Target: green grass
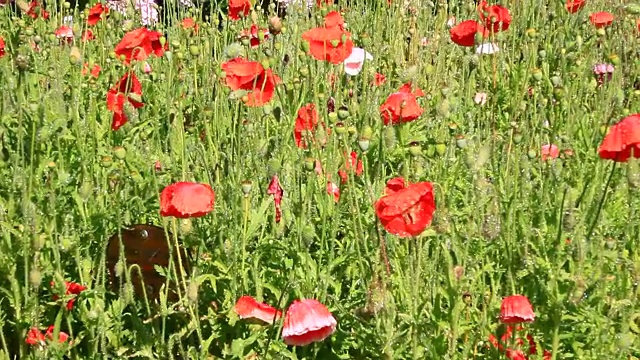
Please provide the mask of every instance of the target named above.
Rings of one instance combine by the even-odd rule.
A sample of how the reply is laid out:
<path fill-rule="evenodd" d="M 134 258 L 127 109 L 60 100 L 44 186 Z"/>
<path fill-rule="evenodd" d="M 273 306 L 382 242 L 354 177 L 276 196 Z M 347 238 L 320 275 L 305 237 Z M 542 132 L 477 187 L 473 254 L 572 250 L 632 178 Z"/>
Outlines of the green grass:
<path fill-rule="evenodd" d="M 503 1 L 514 17 L 509 29 L 492 36 L 502 52 L 480 56 L 449 41 L 447 18 L 477 19 L 476 7 L 414 0 L 410 9 L 380 1 L 345 5 L 343 14 L 354 42 L 375 56 L 357 77 L 345 76 L 340 66 L 318 61 L 305 53 L 301 33 L 321 24 L 326 10 L 292 12 L 282 20 L 285 30 L 254 49 L 242 45 L 237 37 L 253 20 L 203 22 L 197 36 L 179 26 L 180 18 L 201 16 L 194 10 L 171 11 L 169 22 L 156 28 L 167 36 L 170 51 L 162 57 L 149 57 L 152 72 L 145 75 L 139 62 L 131 65 L 142 85 L 144 107 L 130 112 L 130 122 L 117 131 L 111 131 L 111 113 L 106 106 L 106 93 L 128 69 L 112 52 L 126 31 L 140 27 L 114 12 L 92 29 L 97 40 L 84 43 L 79 38 L 86 27 L 81 10 L 51 5 L 49 21 L 22 16 L 7 7 L 0 8 L 0 36 L 6 41 L 6 53 L 0 60 L 0 358 L 114 358 L 409 359 L 506 359 L 489 344 L 489 335 L 505 332 L 498 319 L 502 297 L 518 293 L 529 297 L 537 319 L 523 326 L 538 344 L 538 359 L 546 348 L 557 359 L 634 359 L 639 357 L 640 196 L 627 177 L 638 176 L 637 161 L 616 164 L 599 158 L 597 150 L 609 125 L 640 110 L 640 42 L 633 8 L 596 0 L 574 15 L 567 13 L 563 1 Z M 118 296 L 110 290 L 104 262 L 108 238 L 124 225 L 152 223 L 175 233 L 194 256 L 183 302 L 149 305 L 127 289 Z M 248 324 L 232 312 L 236 299 L 247 294 L 283 310 L 296 298 L 315 298 L 329 307 L 339 325 L 328 340 L 304 347 L 287 347 L 280 336 L 281 322 L 272 327 Z M 386 232 L 378 221 L 373 206 L 388 180 L 397 176 L 434 183 L 436 210 L 431 226 L 416 238 L 400 238 Z M 220 65 L 235 54 L 269 65 L 282 80 L 268 106 L 248 107 L 226 86 Z M 176 180 L 209 183 L 216 193 L 215 211 L 201 218 L 181 220 L 159 216 L 159 191 Z M 384 126 L 378 109 L 388 96 L 409 80 L 427 94 L 418 100 L 424 111 L 418 120 L 401 125 Z M 296 147 L 292 131 L 299 107 L 313 102 L 327 128 L 326 146 Z M 336 203 L 326 190 L 327 177 L 339 185 L 338 171 L 353 150 L 364 163 L 364 173 L 340 185 L 341 197 Z M 68 343 L 29 347 L 24 339 L 32 326 L 44 330 L 51 324 L 70 335 Z M 74 281 L 89 287 L 79 295 L 71 312 L 65 308 L 67 298 L 54 301 L 50 282 Z M 282 221 L 275 223 L 273 199 L 266 191 L 272 176 L 277 173 L 284 190 Z M 65 16 L 73 14 L 76 40 L 64 45 L 53 35 Z M 599 33 L 588 21 L 590 12 L 609 10 L 617 17 L 611 26 Z M 615 63 L 613 78 L 599 87 L 591 70 L 595 63 Z M 541 161 L 540 146 L 551 143 L 561 148 L 559 159 Z M 85 62 L 103 67 L 97 80 L 80 74 Z M 379 87 L 369 86 L 376 72 L 386 75 L 387 82 Z M 261 28 L 268 28 L 268 17 L 259 12 L 252 16 Z M 473 103 L 476 92 L 488 93 L 485 105 Z M 333 96 L 338 114 L 327 114 L 327 100 Z M 322 162 L 323 177 L 313 171 L 315 160 Z M 335 86 L 328 84 L 329 73 L 336 76 Z"/>

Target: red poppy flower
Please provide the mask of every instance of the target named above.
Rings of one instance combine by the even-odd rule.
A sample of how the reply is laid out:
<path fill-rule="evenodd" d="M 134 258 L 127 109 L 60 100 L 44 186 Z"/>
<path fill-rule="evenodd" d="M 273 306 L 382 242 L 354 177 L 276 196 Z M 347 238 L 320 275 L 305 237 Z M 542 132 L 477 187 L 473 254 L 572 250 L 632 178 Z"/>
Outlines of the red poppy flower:
<path fill-rule="evenodd" d="M 107 15 L 109 12 L 109 8 L 106 7 L 101 4 L 103 3 L 98 3 L 89 9 L 89 13 L 87 19 L 87 23 L 89 26 L 93 26 L 97 24 L 101 19 L 103 15 Z"/>
<path fill-rule="evenodd" d="M 83 67 L 81 72 L 84 77 L 88 74 L 89 74 L 95 78 L 99 78 L 98 77 L 101 71 L 101 67 L 97 64 L 94 64 L 90 71 L 89 68 L 89 64 L 84 62 Z"/>
<path fill-rule="evenodd" d="M 373 84 L 375 86 L 379 86 L 383 85 L 386 81 L 386 76 L 382 74 L 378 73 L 376 73 L 374 77 Z"/>
<path fill-rule="evenodd" d="M 265 70 L 259 62 L 251 61 L 241 58 L 235 58 L 222 64 L 222 68 L 225 72 L 225 83 L 233 90 L 244 90 L 250 92 L 243 100 L 247 106 L 261 106 L 269 102 L 272 98 L 275 92 L 275 87 L 280 82 L 280 78 L 269 69 Z"/>
<path fill-rule="evenodd" d="M 128 121 L 125 107 L 127 102 L 135 108 L 139 108 L 143 106 L 142 99 L 142 88 L 140 83 L 134 73 L 127 73 L 120 79 L 118 83 L 107 92 L 107 108 L 114 113 L 112 121 L 112 130 L 116 131 Z"/>
<path fill-rule="evenodd" d="M 566 8 L 568 12 L 572 13 L 576 13 L 586 5 L 586 1 L 584 0 L 566 0 Z"/>
<path fill-rule="evenodd" d="M 95 39 L 95 37 L 93 33 L 90 29 L 88 29 L 83 33 L 82 40 L 83 42 L 90 41 Z"/>
<path fill-rule="evenodd" d="M 640 18 L 636 20 L 637 28 L 640 33 Z"/>
<path fill-rule="evenodd" d="M 333 196 L 335 202 L 338 202 L 340 197 L 340 190 L 339 186 L 334 183 L 330 181 L 328 181 L 326 186 L 326 190 L 328 194 Z"/>
<path fill-rule="evenodd" d="M 405 237 L 416 236 L 423 232 L 431 222 L 433 214 L 435 210 L 435 206 L 432 183 L 426 182 L 421 182 L 413 184 L 406 182 L 404 178 L 400 177 L 396 177 L 388 181 L 385 188 L 385 195 L 376 201 L 375 206 L 376 214 L 384 228 L 389 232 L 400 237 Z"/>
<path fill-rule="evenodd" d="M 344 25 L 345 23 L 344 19 L 340 13 L 336 11 L 331 11 L 325 16 L 324 20 L 324 24 L 325 28 L 337 27 L 342 30 L 344 29 Z"/>
<path fill-rule="evenodd" d="M 66 40 L 68 42 L 72 42 L 74 36 L 72 28 L 66 25 L 62 25 L 55 31 L 55 35 L 57 39 L 58 38 L 62 40 Z"/>
<path fill-rule="evenodd" d="M 74 295 L 77 295 L 88 288 L 78 283 L 73 282 L 65 281 L 65 296 Z M 67 310 L 72 311 L 76 298 L 75 296 L 69 299 L 66 305 Z M 58 300 L 59 296 L 56 294 L 52 295 L 53 300 Z M 51 281 L 50 286 L 55 289 L 55 282 Z"/>
<path fill-rule="evenodd" d="M 52 341 L 54 341 L 54 329 L 55 329 L 54 325 L 50 325 L 47 330 L 45 334 L 45 336 L 51 340 Z M 59 331 L 58 336 L 58 341 L 59 343 L 63 343 L 67 341 L 69 337 L 70 336 L 66 333 L 61 331 Z"/>
<path fill-rule="evenodd" d="M 319 121 L 319 116 L 314 104 L 306 104 L 298 110 L 297 116 L 294 127 L 294 135 L 296 146 L 305 150 L 308 146 L 307 142 L 309 139 L 313 140 L 313 133 L 314 133 Z"/>
<path fill-rule="evenodd" d="M 267 194 L 273 195 L 274 200 L 275 212 L 275 223 L 279 223 L 281 219 L 281 203 L 284 192 L 281 186 L 277 175 L 273 175 L 267 190 Z"/>
<path fill-rule="evenodd" d="M 246 17 L 249 13 L 251 8 L 251 2 L 248 0 L 229 0 L 228 13 L 229 17 L 233 20 L 240 20 L 240 14 Z"/>
<path fill-rule="evenodd" d="M 40 4 L 35 0 L 33 0 L 29 5 L 28 12 L 27 10 L 27 15 L 31 17 L 32 19 L 36 19 L 40 17 L 46 20 L 50 19 L 49 18 L 49 13 L 45 10 L 44 9 L 42 5 Z"/>
<path fill-rule="evenodd" d="M 303 299 L 301 300 L 295 300 L 289 307 L 285 316 L 282 334 L 284 341 L 287 345 L 300 346 L 304 346 L 314 342 L 322 341 L 335 332 L 337 322 L 326 306 L 314 299 Z"/>
<path fill-rule="evenodd" d="M 609 131 L 603 140 L 598 150 L 600 158 L 613 160 L 617 162 L 625 162 L 631 157 L 640 158 L 640 113 L 630 115 L 624 118 L 619 122 L 611 127 Z"/>
<path fill-rule="evenodd" d="M 259 46 L 262 40 L 268 39 L 270 34 L 268 29 L 260 29 L 256 24 L 252 24 L 250 29 L 245 29 L 240 32 L 240 38 L 249 38 L 250 45 L 253 49 Z"/>
<path fill-rule="evenodd" d="M 425 96 L 425 93 L 419 87 L 415 87 L 415 90 L 413 90 L 413 84 L 412 82 L 408 82 L 404 84 L 396 91 L 401 92 L 412 93 L 417 97 L 421 97 Z"/>
<path fill-rule="evenodd" d="M 316 0 L 316 6 L 319 7 L 323 7 L 325 5 L 332 5 L 334 0 Z"/>
<path fill-rule="evenodd" d="M 352 151 L 347 161 L 346 161 L 344 169 L 340 169 L 338 173 L 341 179 L 342 183 L 346 183 L 348 179 L 348 172 L 353 171 L 355 172 L 356 176 L 360 176 L 363 171 L 363 165 L 362 161 L 357 158 L 357 153 L 354 151 Z"/>
<path fill-rule="evenodd" d="M 513 295 L 504 298 L 501 305 L 500 319 L 503 323 L 510 324 L 534 321 L 535 317 L 532 307 L 527 297 L 522 295 Z"/>
<path fill-rule="evenodd" d="M 554 159 L 558 158 L 559 154 L 559 149 L 556 145 L 552 144 L 546 144 L 541 147 L 541 155 L 542 161 L 546 161 L 548 159 Z"/>
<path fill-rule="evenodd" d="M 168 48 L 168 44 L 166 42 L 163 47 L 161 39 L 163 37 L 162 33 L 156 31 L 152 31 L 143 27 L 127 32 L 114 50 L 117 55 L 123 58 L 124 63 L 128 64 L 133 60 L 144 61 L 151 55 L 162 56 Z"/>
<path fill-rule="evenodd" d="M 189 17 L 182 19 L 181 25 L 184 30 L 188 30 L 191 29 L 193 33 L 193 34 L 197 34 L 199 30 L 199 24 L 197 24 L 193 18 Z"/>
<path fill-rule="evenodd" d="M 351 53 L 354 45 L 353 44 L 350 33 L 343 30 L 339 26 L 329 27 L 323 27 L 310 29 L 302 34 L 302 38 L 309 43 L 309 53 L 317 60 L 326 61 L 336 64 L 343 62 Z"/>
<path fill-rule="evenodd" d="M 390 95 L 380 107 L 380 112 L 385 125 L 396 124 L 413 121 L 419 117 L 424 110 L 420 106 L 417 101 L 417 97 L 425 94 L 418 88 L 412 92 L 411 89 L 411 83 L 403 85 L 398 92 L 396 92 Z"/>
<path fill-rule="evenodd" d="M 604 28 L 612 24 L 614 20 L 614 15 L 608 12 L 604 11 L 603 12 L 599 12 L 593 13 L 590 16 L 590 22 L 597 28 Z"/>
<path fill-rule="evenodd" d="M 494 32 L 504 31 L 508 29 L 512 20 L 509 10 L 505 8 L 500 5 L 494 5 L 488 6 L 486 1 L 482 0 L 479 6 L 479 15 L 481 19 L 485 24 L 485 26 L 489 31 Z"/>
<path fill-rule="evenodd" d="M 0 58 L 4 56 L 5 54 L 5 42 L 3 38 L 1 36 L 0 39 Z"/>
<path fill-rule="evenodd" d="M 471 47 L 475 45 L 475 37 L 477 33 L 481 33 L 483 37 L 488 37 L 488 32 L 481 24 L 474 20 L 466 20 L 456 25 L 450 29 L 450 36 L 452 41 L 460 46 Z"/>
<path fill-rule="evenodd" d="M 28 331 L 25 341 L 28 345 L 38 345 L 36 344 L 44 345 L 45 337 L 43 333 L 38 329 L 38 328 L 34 327 Z"/>
<path fill-rule="evenodd" d="M 160 216 L 172 216 L 178 218 L 183 218 L 200 217 L 206 215 L 214 209 L 215 195 L 210 185 L 201 183 L 187 182 L 178 182 L 165 187 L 162 191 L 160 197 Z"/>
<path fill-rule="evenodd" d="M 261 302 L 256 301 L 253 297 L 245 295 L 239 298 L 234 307 L 234 311 L 238 314 L 241 319 L 256 319 L 266 323 L 272 324 L 281 318 L 282 314 L 281 312 L 269 305 Z"/>
<path fill-rule="evenodd" d="M 517 334 L 525 329 L 521 326 L 516 327 L 514 336 L 514 330 L 512 326 L 506 326 L 505 332 L 502 335 L 499 340 L 495 335 L 490 334 L 488 340 L 493 347 L 500 351 L 504 351 L 507 359 L 524 360 L 528 360 L 527 354 L 526 356 L 522 349 L 525 344 L 521 336 Z M 533 355 L 537 354 L 537 347 L 535 341 L 531 335 L 527 333 L 526 338 L 529 345 L 528 354 Z M 548 350 L 544 350 L 543 355 L 543 360 L 550 360 L 552 356 Z M 511 342 L 514 348 L 507 348 L 507 344 Z M 511 341 L 515 338 L 515 341 Z"/>

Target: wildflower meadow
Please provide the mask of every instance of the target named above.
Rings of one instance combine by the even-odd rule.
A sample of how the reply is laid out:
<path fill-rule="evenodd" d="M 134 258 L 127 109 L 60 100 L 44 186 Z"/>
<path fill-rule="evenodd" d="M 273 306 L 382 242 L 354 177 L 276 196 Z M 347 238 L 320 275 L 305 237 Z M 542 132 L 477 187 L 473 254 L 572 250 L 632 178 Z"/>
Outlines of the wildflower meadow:
<path fill-rule="evenodd" d="M 640 4 L 624 0 L 268 0 L 133 0 L 45 1 L 0 0 L 0 359 L 608 359 L 640 359 Z"/>

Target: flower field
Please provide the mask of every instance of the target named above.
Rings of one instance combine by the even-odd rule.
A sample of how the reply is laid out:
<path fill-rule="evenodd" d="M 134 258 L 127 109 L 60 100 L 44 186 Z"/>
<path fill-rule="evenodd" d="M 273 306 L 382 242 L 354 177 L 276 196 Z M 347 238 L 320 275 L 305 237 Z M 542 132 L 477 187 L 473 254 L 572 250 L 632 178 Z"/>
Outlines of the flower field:
<path fill-rule="evenodd" d="M 0 0 L 0 359 L 640 359 L 640 5 L 622 0 L 510 0 L 480 1 L 373 0 L 367 1 L 223 0 L 219 2 L 122 0 L 83 3 Z"/>

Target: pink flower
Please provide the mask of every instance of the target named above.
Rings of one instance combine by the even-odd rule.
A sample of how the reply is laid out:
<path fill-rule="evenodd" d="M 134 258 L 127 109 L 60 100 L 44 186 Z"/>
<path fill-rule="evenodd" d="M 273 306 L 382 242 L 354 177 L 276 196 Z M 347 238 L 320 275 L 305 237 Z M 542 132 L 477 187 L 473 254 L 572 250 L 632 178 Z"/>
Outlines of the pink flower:
<path fill-rule="evenodd" d="M 362 48 L 353 47 L 351 54 L 344 60 L 344 70 L 346 74 L 350 76 L 354 76 L 360 73 L 363 67 L 365 60 L 373 60 L 373 56 Z"/>
<path fill-rule="evenodd" d="M 559 155 L 559 149 L 556 145 L 552 144 L 546 144 L 541 147 L 541 157 L 544 162 L 548 159 L 556 159 Z"/>
<path fill-rule="evenodd" d="M 282 314 L 281 312 L 269 305 L 261 302 L 256 301 L 253 297 L 245 295 L 245 296 L 240 297 L 234 307 L 234 311 L 238 314 L 241 319 L 256 319 L 266 323 L 272 324 L 281 318 Z"/>
<path fill-rule="evenodd" d="M 476 104 L 481 105 L 481 106 L 485 104 L 487 100 L 487 94 L 483 92 L 477 92 L 474 97 L 474 101 Z"/>
<path fill-rule="evenodd" d="M 615 67 L 611 64 L 605 63 L 601 63 L 593 66 L 593 72 L 599 85 L 602 85 L 606 81 L 611 81 Z"/>
<path fill-rule="evenodd" d="M 326 190 L 329 195 L 333 195 L 335 202 L 338 202 L 340 197 L 340 188 L 334 183 L 328 180 Z"/>
<path fill-rule="evenodd" d="M 72 41 L 74 36 L 72 28 L 66 25 L 62 25 L 57 29 L 55 33 L 56 37 L 62 40 L 67 40 L 65 41 L 70 42 Z"/>
<path fill-rule="evenodd" d="M 286 313 L 282 333 L 284 341 L 287 345 L 302 346 L 315 342 L 322 341 L 335 332 L 337 322 L 326 306 L 314 299 L 303 299 L 299 300 L 295 300 L 289 307 Z"/>
<path fill-rule="evenodd" d="M 531 305 L 527 297 L 522 295 L 511 295 L 503 299 L 501 306 L 500 320 L 504 323 L 509 324 L 525 322 L 531 322 L 536 318 Z"/>
<path fill-rule="evenodd" d="M 273 175 L 267 190 L 267 194 L 273 195 L 274 200 L 275 212 L 275 221 L 276 223 L 280 222 L 281 218 L 281 203 L 284 191 L 280 184 L 279 180 L 277 175 Z"/>

